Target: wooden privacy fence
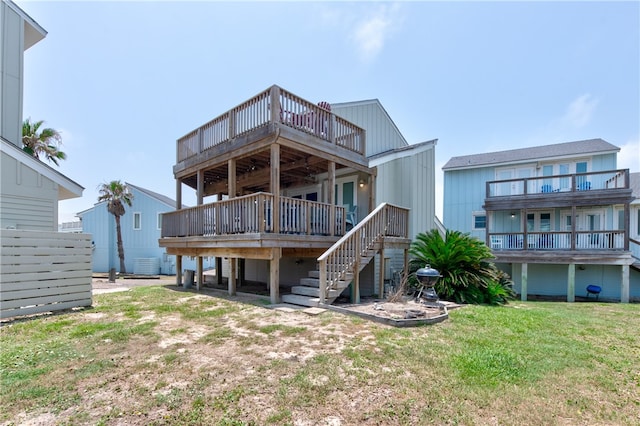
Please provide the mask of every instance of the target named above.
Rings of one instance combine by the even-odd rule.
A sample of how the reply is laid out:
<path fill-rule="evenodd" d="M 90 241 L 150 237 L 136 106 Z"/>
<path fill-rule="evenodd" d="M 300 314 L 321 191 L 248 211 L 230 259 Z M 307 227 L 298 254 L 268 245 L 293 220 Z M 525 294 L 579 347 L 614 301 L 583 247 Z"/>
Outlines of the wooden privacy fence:
<path fill-rule="evenodd" d="M 90 306 L 92 302 L 92 255 L 91 234 L 49 232 L 22 230 L 0 230 L 0 318 L 5 318 L 66 309 L 83 306 Z"/>

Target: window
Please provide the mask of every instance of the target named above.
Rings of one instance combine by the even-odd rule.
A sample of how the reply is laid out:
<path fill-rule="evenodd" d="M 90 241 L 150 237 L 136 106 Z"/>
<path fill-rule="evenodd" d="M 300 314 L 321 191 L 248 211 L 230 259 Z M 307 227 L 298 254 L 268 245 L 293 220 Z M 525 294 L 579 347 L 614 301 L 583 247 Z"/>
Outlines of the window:
<path fill-rule="evenodd" d="M 473 229 L 476 230 L 485 230 L 487 221 L 486 214 L 483 212 L 473 213 Z"/>
<path fill-rule="evenodd" d="M 158 213 L 157 216 L 157 229 L 160 230 L 162 229 L 162 213 Z"/>
<path fill-rule="evenodd" d="M 140 230 L 141 228 L 141 213 L 139 212 L 134 212 L 133 215 L 133 229 L 136 230 Z"/>

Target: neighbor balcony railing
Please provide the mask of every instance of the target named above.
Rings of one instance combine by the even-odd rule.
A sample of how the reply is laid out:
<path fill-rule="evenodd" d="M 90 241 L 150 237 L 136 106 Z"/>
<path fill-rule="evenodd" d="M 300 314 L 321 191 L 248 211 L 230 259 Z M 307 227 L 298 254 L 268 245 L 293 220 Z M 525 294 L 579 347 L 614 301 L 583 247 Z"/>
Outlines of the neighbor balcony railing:
<path fill-rule="evenodd" d="M 294 95 L 277 86 L 272 87 L 210 121 L 177 140 L 177 163 L 181 162 L 222 144 L 226 143 L 238 137 L 273 123 L 277 123 L 313 135 L 322 140 L 360 154 L 365 155 L 365 130 L 332 113 L 328 110 Z"/>
<path fill-rule="evenodd" d="M 628 244 L 625 240 L 625 232 L 622 230 L 608 230 L 604 231 L 578 231 L 574 232 L 566 231 L 544 232 L 510 233 L 489 233 L 488 238 L 488 244 L 492 250 L 600 250 L 604 249 L 609 250 L 628 250 Z"/>
<path fill-rule="evenodd" d="M 497 197 L 542 194 L 550 195 L 557 194 L 565 194 L 568 192 L 573 192 L 595 190 L 607 190 L 626 189 L 630 188 L 629 177 L 629 169 L 613 170 L 598 172 L 567 174 L 562 175 L 542 176 L 522 178 L 493 181 L 486 182 L 486 194 L 487 198 Z"/>
<path fill-rule="evenodd" d="M 161 237 L 209 236 L 254 233 L 306 234 L 311 235 L 343 235 L 345 230 L 345 211 L 344 207 L 323 203 L 279 196 L 279 222 L 274 221 L 274 209 L 275 197 L 271 194 L 262 192 L 179 210 L 163 214 Z M 336 221 L 333 225 L 330 223 L 331 211 L 335 208 Z"/>

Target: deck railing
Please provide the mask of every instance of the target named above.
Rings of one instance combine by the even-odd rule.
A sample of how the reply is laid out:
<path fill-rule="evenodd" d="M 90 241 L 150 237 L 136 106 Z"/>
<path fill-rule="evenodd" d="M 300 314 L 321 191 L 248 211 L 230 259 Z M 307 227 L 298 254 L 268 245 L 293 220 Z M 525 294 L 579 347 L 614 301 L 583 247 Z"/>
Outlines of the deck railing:
<path fill-rule="evenodd" d="M 181 162 L 206 151 L 214 147 L 231 141 L 237 137 L 273 123 L 278 123 L 315 136 L 329 143 L 337 145 L 357 153 L 364 155 L 365 151 L 365 130 L 337 116 L 326 109 L 284 90 L 277 86 L 273 86 L 252 98 L 219 116 L 177 140 L 177 163 Z"/>
<path fill-rule="evenodd" d="M 384 203 L 379 206 L 349 232 L 318 258 L 320 279 L 320 302 L 324 303 L 327 295 L 332 288 L 336 288 L 338 281 L 344 280 L 348 273 L 357 273 L 356 269 L 361 256 L 366 256 L 367 252 L 374 249 L 375 245 L 384 237 L 393 237 L 408 238 L 408 220 L 409 210 L 404 208 Z"/>
<path fill-rule="evenodd" d="M 209 236 L 252 233 L 268 233 L 322 235 L 343 235 L 345 228 L 345 207 L 322 203 L 285 197 L 280 197 L 279 215 L 280 219 L 278 223 L 274 222 L 273 217 L 275 198 L 272 194 L 260 192 L 253 194 L 179 210 L 163 214 L 161 237 Z M 332 226 L 329 219 L 332 207 L 336 210 L 336 223 Z"/>
<path fill-rule="evenodd" d="M 604 190 L 627 189 L 630 187 L 628 169 L 622 169 L 597 172 L 532 177 L 491 181 L 486 182 L 486 198 L 539 194 L 545 194 L 551 196 L 554 194 L 565 194 L 568 192 L 573 192 L 595 190 Z"/>
<path fill-rule="evenodd" d="M 490 233 L 488 239 L 488 244 L 492 250 L 625 250 L 625 232 L 622 230 L 607 230 L 605 231 L 577 231 L 573 233 L 569 231 L 541 232 L 513 233 Z"/>

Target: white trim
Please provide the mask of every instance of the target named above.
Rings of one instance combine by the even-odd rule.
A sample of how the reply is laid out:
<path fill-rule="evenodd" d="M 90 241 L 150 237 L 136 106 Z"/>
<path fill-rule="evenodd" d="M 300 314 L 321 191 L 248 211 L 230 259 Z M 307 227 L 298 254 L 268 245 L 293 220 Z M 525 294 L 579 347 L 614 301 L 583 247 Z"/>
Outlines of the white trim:
<path fill-rule="evenodd" d="M 64 175 L 58 172 L 39 160 L 27 154 L 12 143 L 2 139 L 0 145 L 0 152 L 5 153 L 20 163 L 32 169 L 62 187 L 63 188 L 59 188 L 58 201 L 73 198 L 81 197 L 84 188 Z"/>
<path fill-rule="evenodd" d="M 375 158 L 369 159 L 369 167 L 373 168 L 379 165 L 395 160 L 415 155 L 429 150 L 433 150 L 438 140 L 433 140 L 418 144 L 400 148 L 389 152 L 390 153 L 380 153 L 375 155 Z"/>
<path fill-rule="evenodd" d="M 486 211 L 473 211 L 472 214 L 472 220 L 471 229 L 474 231 L 486 231 L 488 226 L 488 216 Z M 485 227 L 483 228 L 478 228 L 475 226 L 476 222 L 475 218 L 480 216 L 484 216 L 485 220 Z"/>
<path fill-rule="evenodd" d="M 141 230 L 142 228 L 142 213 L 140 212 L 133 212 L 133 217 L 132 224 L 133 230 Z M 136 216 L 139 217 L 138 225 L 140 226 L 136 227 Z"/>

